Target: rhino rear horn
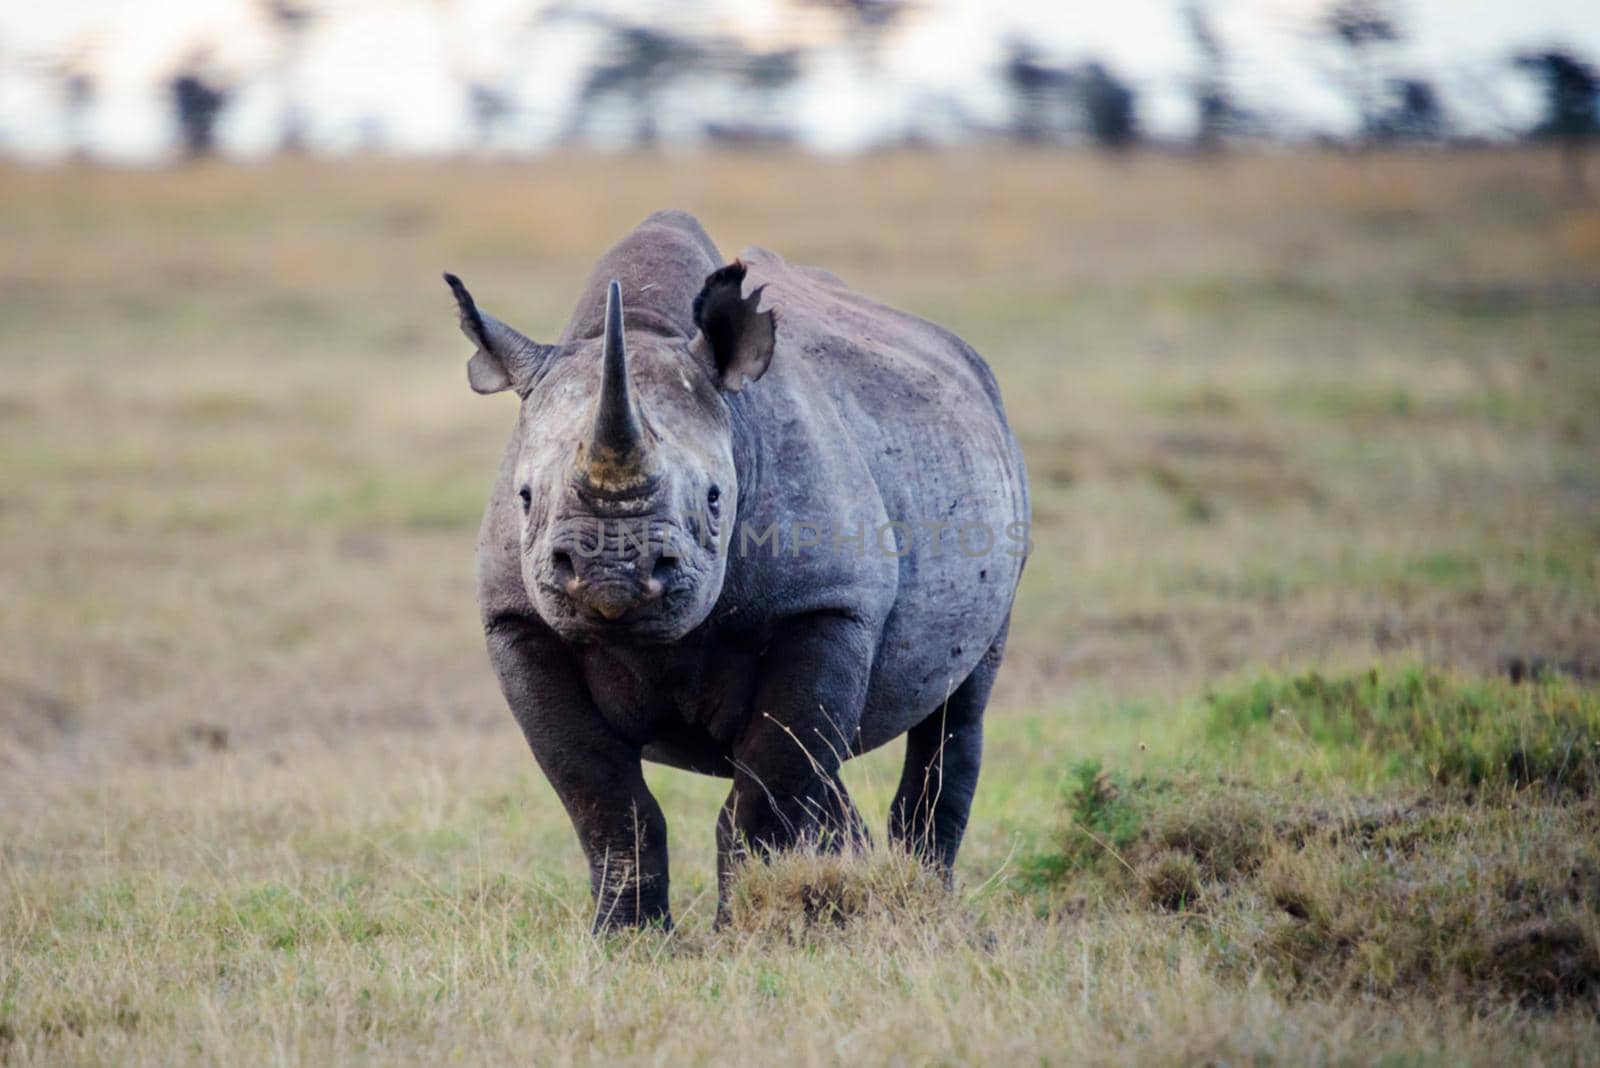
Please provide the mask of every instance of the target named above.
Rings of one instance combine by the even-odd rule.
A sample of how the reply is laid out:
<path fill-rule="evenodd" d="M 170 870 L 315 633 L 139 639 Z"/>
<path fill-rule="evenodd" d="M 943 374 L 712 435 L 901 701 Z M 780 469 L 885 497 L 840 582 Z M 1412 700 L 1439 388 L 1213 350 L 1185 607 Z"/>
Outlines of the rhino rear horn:
<path fill-rule="evenodd" d="M 555 347 L 537 343 L 509 326 L 481 312 L 467 289 L 456 274 L 446 273 L 442 276 L 456 298 L 462 333 L 478 347 L 466 366 L 471 389 L 481 394 L 490 394 L 513 388 L 519 395 L 526 396 L 553 352 Z"/>
<path fill-rule="evenodd" d="M 775 345 L 776 333 L 773 312 L 758 310 L 764 287 L 759 286 L 746 297 L 741 294 L 748 268 L 741 260 L 736 261 L 710 274 L 693 302 L 693 319 L 699 331 L 691 343 L 691 351 L 711 367 L 721 389 L 732 392 L 738 392 L 747 381 L 754 382 L 764 374 L 770 364 Z"/>

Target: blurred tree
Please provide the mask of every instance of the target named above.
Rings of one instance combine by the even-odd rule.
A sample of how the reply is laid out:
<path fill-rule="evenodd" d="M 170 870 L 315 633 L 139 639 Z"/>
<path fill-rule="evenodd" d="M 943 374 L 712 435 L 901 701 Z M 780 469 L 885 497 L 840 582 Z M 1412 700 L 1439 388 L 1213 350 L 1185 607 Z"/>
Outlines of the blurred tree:
<path fill-rule="evenodd" d="M 1067 131 L 1070 121 L 1067 114 L 1076 85 L 1076 78 L 1067 68 L 1047 63 L 1036 48 L 1026 40 L 1014 38 L 1007 42 L 1007 57 L 1003 67 L 1003 78 L 1013 98 L 1012 134 L 1015 138 L 1026 143 L 1038 143 L 1061 139 Z"/>
<path fill-rule="evenodd" d="M 850 15 L 861 27 L 871 29 L 886 27 L 901 17 L 911 5 L 907 0 L 801 0 L 807 5 L 838 10 Z"/>
<path fill-rule="evenodd" d="M 1378 116 L 1374 133 L 1378 140 L 1419 142 L 1438 141 L 1444 136 L 1446 126 L 1444 111 L 1432 83 L 1419 78 L 1401 78 L 1391 80 L 1388 86 L 1392 101 Z"/>
<path fill-rule="evenodd" d="M 1382 81 L 1378 51 L 1401 41 L 1404 35 L 1393 11 L 1393 5 L 1385 0 L 1337 0 L 1325 10 L 1322 20 L 1323 30 L 1345 50 L 1349 65 L 1338 80 L 1358 113 L 1361 140 L 1365 143 L 1375 140 L 1379 134 L 1379 87 Z"/>
<path fill-rule="evenodd" d="M 619 98 L 625 101 L 632 114 L 631 140 L 635 147 L 652 147 L 658 139 L 657 96 L 672 81 L 700 68 L 706 51 L 694 41 L 647 26 L 626 24 L 612 26 L 602 54 L 616 58 L 592 68 L 584 81 L 573 114 L 570 136 L 578 136 L 588 132 L 595 106 L 603 101 Z"/>
<path fill-rule="evenodd" d="M 198 72 L 192 71 L 174 76 L 168 83 L 175 111 L 185 157 L 192 160 L 211 155 L 215 151 L 214 133 L 216 121 L 228 99 L 227 90 L 206 81 Z"/>
<path fill-rule="evenodd" d="M 1048 63 L 1029 41 L 1014 38 L 1007 44 L 1007 58 L 1001 72 L 1013 99 L 1012 135 L 1024 143 L 1059 142 L 1087 135 L 1098 147 L 1119 151 L 1137 141 L 1136 92 L 1097 60 L 1073 67 Z"/>
<path fill-rule="evenodd" d="M 1079 76 L 1082 105 L 1091 135 L 1100 148 L 1115 151 L 1124 150 L 1137 141 L 1136 92 L 1114 75 L 1101 63 L 1092 61 L 1084 66 Z"/>
<path fill-rule="evenodd" d="M 753 89 L 768 93 L 779 92 L 791 86 L 799 77 L 803 52 L 796 48 L 761 53 L 747 54 L 737 64 L 744 79 Z"/>
<path fill-rule="evenodd" d="M 804 53 L 798 48 L 751 53 L 732 41 L 716 51 L 726 72 L 748 93 L 741 98 L 740 118 L 707 122 L 703 131 L 711 140 L 742 147 L 779 145 L 793 142 L 794 130 L 771 117 L 777 112 L 779 97 L 797 81 L 801 73 Z"/>
<path fill-rule="evenodd" d="M 469 111 L 477 140 L 482 147 L 489 147 L 497 129 L 509 118 L 515 114 L 515 106 L 509 95 L 496 87 L 477 81 L 469 81 L 467 87 Z"/>
<path fill-rule="evenodd" d="M 1197 111 L 1196 145 L 1203 152 L 1215 152 L 1220 150 L 1234 123 L 1235 111 L 1228 85 L 1226 50 L 1216 30 L 1208 7 L 1198 2 L 1187 2 L 1182 7 L 1183 16 L 1201 62 L 1200 69 L 1192 84 Z"/>
<path fill-rule="evenodd" d="M 1594 69 L 1571 52 L 1559 49 L 1517 57 L 1514 64 L 1541 80 L 1545 95 L 1545 116 L 1531 132 L 1534 136 L 1558 139 L 1563 147 L 1564 168 L 1570 190 L 1581 193 L 1585 186 L 1585 153 L 1588 143 L 1600 133 L 1600 81 Z"/>

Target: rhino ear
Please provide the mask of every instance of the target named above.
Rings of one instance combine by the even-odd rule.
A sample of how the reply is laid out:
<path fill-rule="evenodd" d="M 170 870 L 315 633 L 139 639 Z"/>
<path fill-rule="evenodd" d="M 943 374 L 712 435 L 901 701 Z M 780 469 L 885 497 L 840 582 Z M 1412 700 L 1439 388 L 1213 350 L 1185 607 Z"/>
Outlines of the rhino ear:
<path fill-rule="evenodd" d="M 481 394 L 491 394 L 511 388 L 524 397 L 553 351 L 553 347 L 536 343 L 512 328 L 479 311 L 471 295 L 457 276 L 446 272 L 443 277 L 457 301 L 462 333 L 478 347 L 466 366 L 471 389 Z"/>
<path fill-rule="evenodd" d="M 698 331 L 690 346 L 692 352 L 711 367 L 721 389 L 732 392 L 740 390 L 746 382 L 758 380 L 769 366 L 775 345 L 775 323 L 772 311 L 757 311 L 764 286 L 759 287 L 746 298 L 741 295 L 747 267 L 740 261 L 736 260 L 708 276 L 693 305 L 693 315 Z"/>

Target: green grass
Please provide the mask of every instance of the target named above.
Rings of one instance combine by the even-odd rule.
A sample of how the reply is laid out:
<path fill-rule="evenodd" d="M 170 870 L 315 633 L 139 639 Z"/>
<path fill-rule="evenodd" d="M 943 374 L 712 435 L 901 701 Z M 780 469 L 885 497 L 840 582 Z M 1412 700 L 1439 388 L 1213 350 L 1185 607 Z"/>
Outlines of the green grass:
<path fill-rule="evenodd" d="M 1462 681 L 1413 667 L 1331 678 L 1314 673 L 1291 678 L 1265 677 L 1243 687 L 1207 695 L 1209 741 L 1248 761 L 1279 764 L 1278 774 L 1304 775 L 1309 766 L 1346 782 L 1374 784 L 1393 781 L 1486 790 L 1542 788 L 1553 793 L 1591 794 L 1600 783 L 1600 694 L 1552 675 L 1519 686 L 1503 680 Z"/>

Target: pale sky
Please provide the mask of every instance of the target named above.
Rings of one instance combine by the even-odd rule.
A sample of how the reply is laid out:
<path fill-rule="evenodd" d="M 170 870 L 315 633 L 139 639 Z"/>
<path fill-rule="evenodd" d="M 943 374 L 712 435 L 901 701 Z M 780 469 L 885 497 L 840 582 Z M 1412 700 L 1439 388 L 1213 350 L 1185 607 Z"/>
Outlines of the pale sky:
<path fill-rule="evenodd" d="M 301 109 L 312 146 L 325 151 L 352 150 L 372 139 L 388 150 L 419 153 L 456 152 L 473 146 L 463 82 L 469 77 L 506 89 L 519 105 L 506 147 L 537 149 L 557 136 L 580 71 L 597 57 L 603 35 L 580 23 L 529 27 L 528 15 L 549 0 L 327 0 L 293 66 L 252 0 L 0 0 L 0 153 L 47 161 L 67 153 L 75 138 L 101 159 L 138 163 L 164 158 L 175 138 L 164 80 L 194 55 L 236 89 L 218 129 L 224 151 L 246 157 L 274 148 L 287 101 Z M 767 49 L 801 41 L 818 45 L 782 115 L 818 151 L 851 151 L 912 127 L 934 140 L 953 131 L 952 108 L 997 125 L 1010 113 L 997 73 L 1006 39 L 1023 32 L 1061 62 L 1099 58 L 1140 91 L 1139 119 L 1153 135 L 1179 137 L 1191 132 L 1195 113 L 1186 86 L 1198 63 L 1175 0 L 1128 0 L 1115 4 L 1076 4 L 1060 0 L 930 0 L 885 38 L 876 75 L 841 31 L 846 23 L 826 10 L 779 0 L 717 0 L 653 4 L 613 0 L 615 13 L 671 29 L 712 30 Z M 1430 78 L 1458 126 L 1479 133 L 1531 120 L 1539 103 L 1531 83 L 1506 63 L 1511 52 L 1560 43 L 1600 61 L 1600 3 L 1562 0 L 1410 0 L 1399 7 L 1410 40 L 1396 52 L 1397 72 Z M 1233 89 L 1239 103 L 1301 130 L 1349 131 L 1356 119 L 1329 75 L 1340 57 L 1314 39 L 1313 22 L 1326 0 L 1210 0 L 1214 22 L 1232 54 Z M 675 87 L 663 135 L 691 135 L 704 119 L 751 117 L 752 101 L 724 86 L 702 80 Z M 77 133 L 68 128 L 56 73 L 69 60 L 94 77 L 98 95 Z"/>

